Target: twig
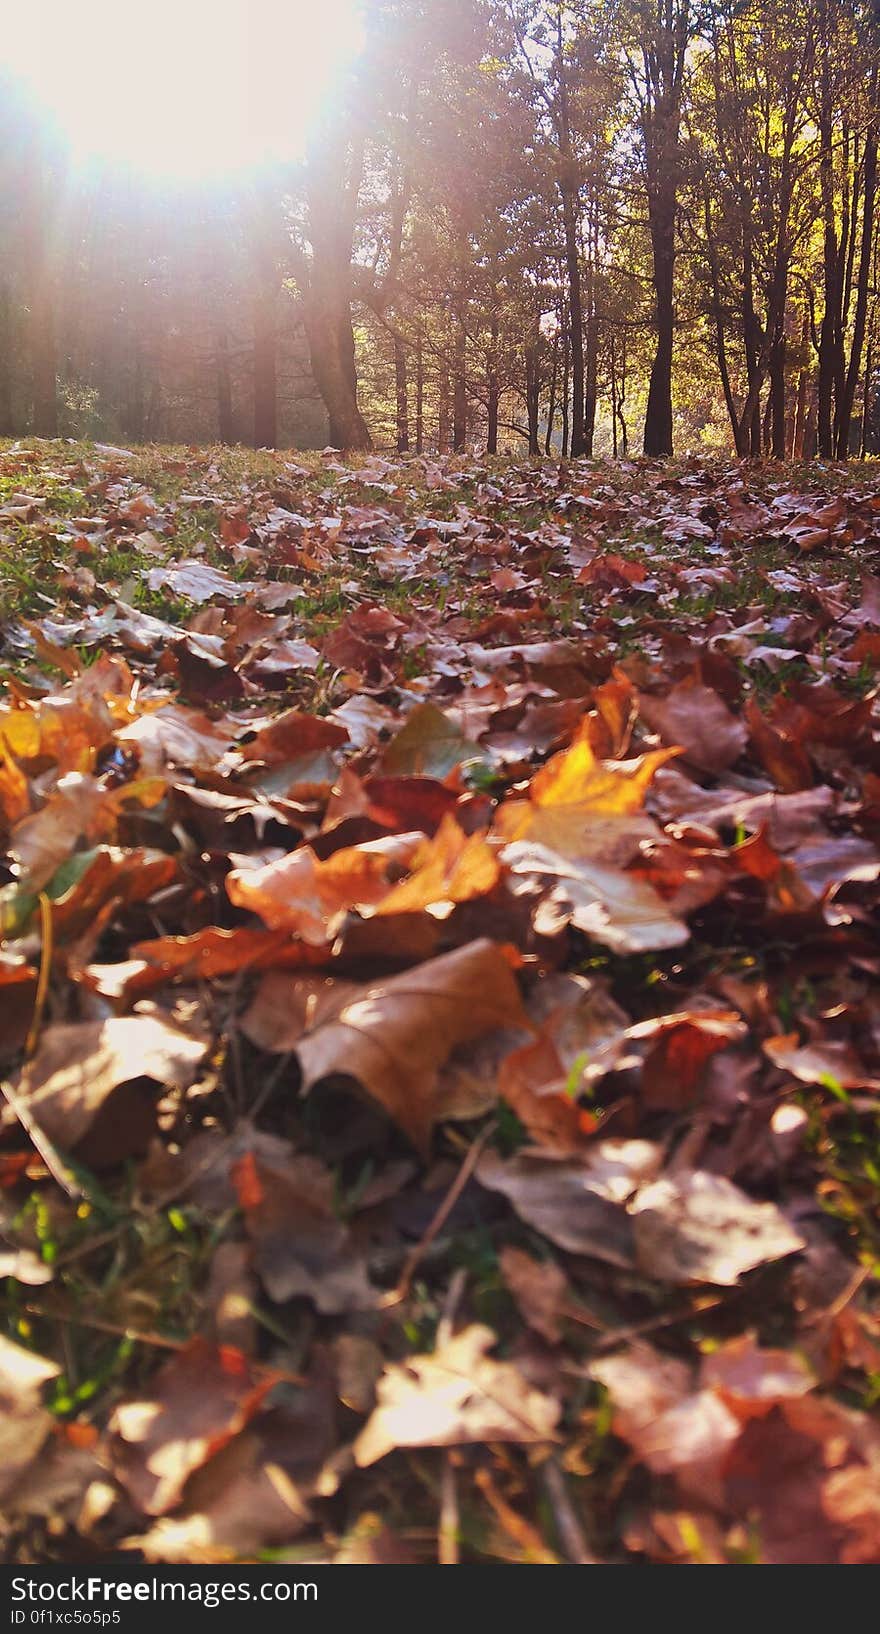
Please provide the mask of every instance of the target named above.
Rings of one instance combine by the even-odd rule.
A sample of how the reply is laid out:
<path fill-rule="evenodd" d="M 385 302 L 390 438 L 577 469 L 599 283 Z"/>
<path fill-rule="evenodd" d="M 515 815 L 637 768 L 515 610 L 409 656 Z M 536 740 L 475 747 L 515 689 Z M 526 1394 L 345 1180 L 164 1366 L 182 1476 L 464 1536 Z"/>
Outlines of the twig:
<path fill-rule="evenodd" d="M 51 905 L 46 892 L 39 892 L 39 904 L 41 927 L 41 959 L 33 1014 L 25 1045 L 25 1056 L 30 1057 L 34 1052 L 37 1045 L 49 987 L 53 949 L 53 938 Z"/>
<path fill-rule="evenodd" d="M 100 1318 L 71 1311 L 67 1308 L 51 1309 L 29 1301 L 24 1307 L 27 1313 L 42 1319 L 84 1327 L 153 1347 L 181 1353 L 192 1340 L 179 1340 L 147 1330 L 141 1330 Z M 254 1374 L 271 1377 L 273 1381 L 300 1386 L 308 1382 L 304 1375 L 254 1363 Z"/>
<path fill-rule="evenodd" d="M 409 1292 L 413 1278 L 426 1252 L 441 1229 L 471 1177 L 484 1148 L 496 1127 L 493 1120 L 484 1130 L 468 1151 L 452 1184 L 422 1238 L 415 1246 L 406 1259 L 397 1286 L 384 1297 L 382 1304 L 387 1308 L 402 1302 Z"/>
<path fill-rule="evenodd" d="M 601 1349 L 612 1348 L 618 1344 L 651 1332 L 655 1332 L 702 1315 L 706 1311 L 712 1310 L 725 1303 L 725 1296 L 719 1296 L 708 1299 L 700 1305 L 690 1305 L 665 1314 L 623 1327 L 607 1330 L 596 1342 Z"/>
<path fill-rule="evenodd" d="M 542 1467 L 541 1479 L 544 1492 L 551 1509 L 561 1547 L 570 1564 L 599 1564 L 588 1546 L 579 1519 L 573 1507 L 563 1473 L 555 1456 L 551 1455 Z"/>
<path fill-rule="evenodd" d="M 27 1100 L 21 1097 L 9 1081 L 3 1079 L 0 1089 L 9 1106 L 55 1181 L 71 1198 L 81 1199 L 85 1195 L 83 1189 L 57 1149 L 35 1119 Z"/>
<path fill-rule="evenodd" d="M 441 1476 L 440 1505 L 437 1546 L 439 1565 L 459 1565 L 459 1515 L 456 1476 L 451 1453 L 447 1450 L 444 1457 Z"/>
<path fill-rule="evenodd" d="M 832 1320 L 841 1314 L 848 1304 L 852 1301 L 859 1290 L 873 1273 L 873 1265 L 868 1264 L 858 1267 L 839 1295 L 826 1307 L 818 1311 L 810 1320 L 815 1321 Z"/>
<path fill-rule="evenodd" d="M 459 1564 L 459 1536 L 460 1530 L 455 1451 L 447 1448 L 443 1455 L 439 1520 L 438 1525 L 438 1564 Z M 450 1281 L 436 1335 L 436 1348 L 440 1349 L 447 1344 L 452 1335 L 456 1311 L 467 1280 L 467 1270 L 460 1266 L 454 1273 Z"/>

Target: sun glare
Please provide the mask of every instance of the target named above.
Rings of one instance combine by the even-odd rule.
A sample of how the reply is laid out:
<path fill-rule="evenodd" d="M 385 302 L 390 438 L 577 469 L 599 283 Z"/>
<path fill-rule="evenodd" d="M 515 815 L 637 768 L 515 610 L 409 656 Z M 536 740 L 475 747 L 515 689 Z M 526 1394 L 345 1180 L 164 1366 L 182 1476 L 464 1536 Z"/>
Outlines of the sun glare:
<path fill-rule="evenodd" d="M 65 138 L 76 163 L 112 162 L 149 177 L 184 180 L 213 179 L 301 155 L 310 128 L 323 105 L 332 99 L 345 69 L 360 49 L 362 35 L 359 0 L 147 0 L 32 0 L 16 14 L 6 15 L 0 28 L 0 66 L 22 81 Z"/>

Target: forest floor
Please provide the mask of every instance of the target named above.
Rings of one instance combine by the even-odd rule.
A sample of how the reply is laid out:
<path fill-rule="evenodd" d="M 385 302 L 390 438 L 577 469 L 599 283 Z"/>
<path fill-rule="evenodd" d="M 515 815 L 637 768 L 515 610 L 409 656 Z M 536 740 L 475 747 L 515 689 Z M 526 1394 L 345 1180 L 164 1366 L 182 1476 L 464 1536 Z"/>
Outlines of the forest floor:
<path fill-rule="evenodd" d="M 880 470 L 688 462 L 603 464 L 116 448 L 32 441 L 0 445 L 0 868 L 0 1257 L 4 1294 L 0 1503 L 6 1560 L 84 1562 L 128 1550 L 149 1561 L 790 1563 L 880 1561 L 880 1140 L 880 715 Z"/>

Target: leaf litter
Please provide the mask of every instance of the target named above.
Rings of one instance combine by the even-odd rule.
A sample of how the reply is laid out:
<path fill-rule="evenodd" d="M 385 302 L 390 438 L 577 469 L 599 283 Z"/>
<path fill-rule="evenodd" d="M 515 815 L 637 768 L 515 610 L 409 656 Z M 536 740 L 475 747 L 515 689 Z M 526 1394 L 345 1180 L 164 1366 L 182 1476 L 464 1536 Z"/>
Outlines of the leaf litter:
<path fill-rule="evenodd" d="M 2 618 L 0 626 L 0 1073 L 0 1271 L 5 1285 L 0 1367 L 5 1552 L 11 1561 L 182 1560 L 491 1561 L 860 1563 L 880 1561 L 878 1225 L 880 765 L 877 493 L 872 473 L 814 472 L 799 488 L 770 467 L 403 459 L 370 461 L 41 444 L 0 450 Z"/>

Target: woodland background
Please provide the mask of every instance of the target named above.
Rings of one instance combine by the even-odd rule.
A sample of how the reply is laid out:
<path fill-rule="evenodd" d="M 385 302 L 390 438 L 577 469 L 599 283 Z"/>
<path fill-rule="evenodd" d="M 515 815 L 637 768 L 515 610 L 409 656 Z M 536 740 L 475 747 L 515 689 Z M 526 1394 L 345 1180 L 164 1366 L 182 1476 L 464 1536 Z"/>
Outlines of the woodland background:
<path fill-rule="evenodd" d="M 878 15 L 874 0 L 383 0 L 366 0 L 363 47 L 301 161 L 220 185 L 149 185 L 110 163 L 78 171 L 50 122 L 12 79 L 0 84 L 0 432 L 163 440 L 435 451 L 472 448 L 585 455 L 733 450 L 742 455 L 841 457 L 872 452 L 880 439 L 877 253 Z"/>

